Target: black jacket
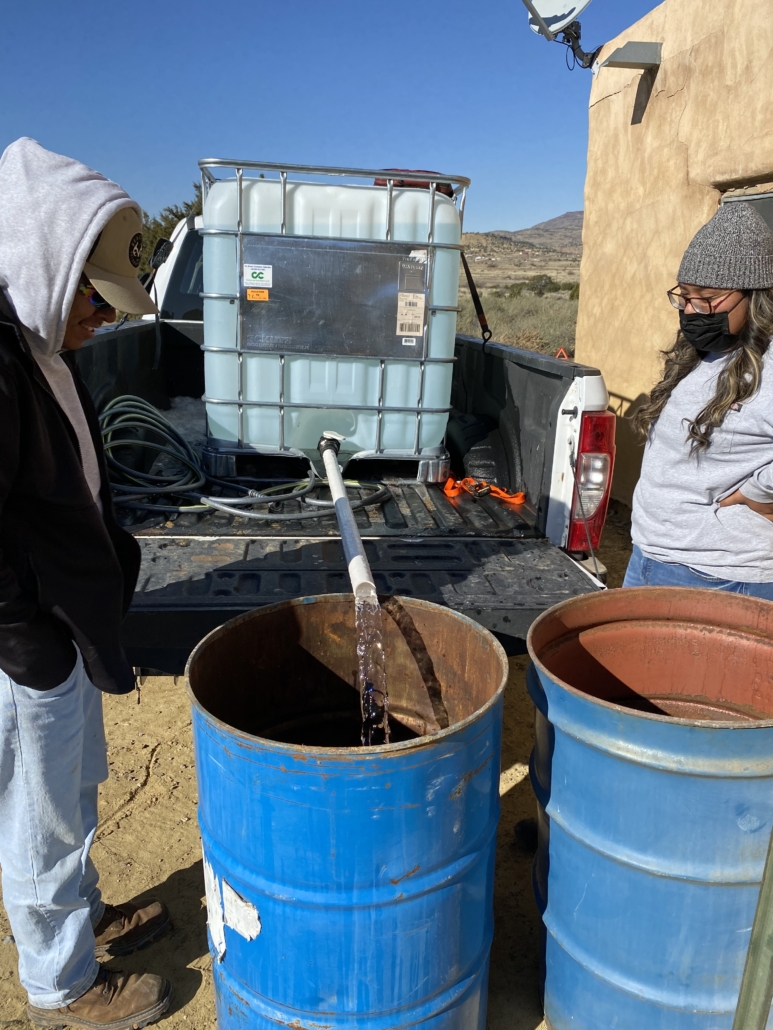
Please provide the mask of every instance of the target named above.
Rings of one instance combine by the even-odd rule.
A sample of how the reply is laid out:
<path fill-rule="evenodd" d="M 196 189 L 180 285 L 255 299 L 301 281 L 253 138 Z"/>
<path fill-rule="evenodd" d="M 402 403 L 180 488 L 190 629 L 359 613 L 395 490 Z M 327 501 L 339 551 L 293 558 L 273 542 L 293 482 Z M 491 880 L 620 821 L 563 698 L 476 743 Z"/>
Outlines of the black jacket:
<path fill-rule="evenodd" d="M 140 549 L 136 541 L 116 524 L 96 413 L 70 354 L 64 358 L 71 369 L 95 446 L 102 479 L 102 514 L 93 500 L 84 475 L 76 433 L 54 397 L 1 293 L 0 296 L 0 668 L 17 683 L 41 690 L 52 689 L 67 678 L 75 661 L 74 639 L 81 651 L 90 680 L 107 693 L 126 693 L 134 688 L 134 677 L 119 643 L 120 626 L 132 597 L 140 566 Z"/>

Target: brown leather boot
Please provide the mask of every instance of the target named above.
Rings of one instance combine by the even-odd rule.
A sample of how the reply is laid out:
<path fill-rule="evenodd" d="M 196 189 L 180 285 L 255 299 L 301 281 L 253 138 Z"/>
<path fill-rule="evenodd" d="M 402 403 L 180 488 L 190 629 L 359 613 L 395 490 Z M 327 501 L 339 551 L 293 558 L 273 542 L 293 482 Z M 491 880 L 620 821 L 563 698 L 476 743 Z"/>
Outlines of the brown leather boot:
<path fill-rule="evenodd" d="M 152 899 L 140 905 L 133 902 L 128 902 L 118 906 L 106 905 L 104 915 L 94 930 L 96 944 L 95 949 L 96 957 L 128 955 L 151 944 L 164 934 L 172 926 L 169 911 L 163 903 Z"/>
<path fill-rule="evenodd" d="M 160 1017 L 170 1006 L 172 993 L 169 981 L 152 974 L 126 974 L 101 967 L 93 986 L 73 1003 L 56 1009 L 42 1009 L 29 1004 L 27 1008 L 27 1017 L 34 1026 L 62 1030 L 66 1027 L 94 1030 L 139 1030 Z"/>

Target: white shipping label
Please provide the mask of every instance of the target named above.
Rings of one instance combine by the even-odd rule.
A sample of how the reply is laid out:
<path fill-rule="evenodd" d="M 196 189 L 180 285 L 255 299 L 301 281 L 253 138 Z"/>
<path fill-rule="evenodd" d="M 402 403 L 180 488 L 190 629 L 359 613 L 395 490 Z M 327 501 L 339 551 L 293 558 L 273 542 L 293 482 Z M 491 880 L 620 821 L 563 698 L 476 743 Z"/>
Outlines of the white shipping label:
<path fill-rule="evenodd" d="M 410 334 L 421 335 L 423 331 L 425 304 L 425 293 L 399 292 L 398 297 L 397 326 L 396 332 L 400 337 Z"/>
<path fill-rule="evenodd" d="M 254 940 L 261 932 L 261 922 L 257 911 L 254 905 L 244 899 L 232 888 L 228 882 L 224 879 L 222 884 L 223 888 L 223 904 L 225 924 L 237 932 L 247 940 Z"/>
<path fill-rule="evenodd" d="M 272 288 L 272 265 L 256 264 L 251 264 L 245 263 L 243 269 L 244 283 L 245 287 L 254 286 L 268 288 Z"/>

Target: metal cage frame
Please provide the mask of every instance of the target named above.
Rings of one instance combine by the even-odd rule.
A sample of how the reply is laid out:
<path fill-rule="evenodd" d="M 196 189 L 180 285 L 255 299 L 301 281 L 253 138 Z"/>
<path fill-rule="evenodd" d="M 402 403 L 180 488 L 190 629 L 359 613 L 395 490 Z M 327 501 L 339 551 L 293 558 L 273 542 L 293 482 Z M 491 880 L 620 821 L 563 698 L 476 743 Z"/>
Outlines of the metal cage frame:
<path fill-rule="evenodd" d="M 392 240 L 395 183 L 428 184 L 428 229 L 426 241 L 415 241 L 428 249 L 427 297 L 431 296 L 434 271 L 434 256 L 437 249 L 462 251 L 461 244 L 438 243 L 434 238 L 437 186 L 450 186 L 462 229 L 466 195 L 471 182 L 468 177 L 430 172 L 303 165 L 215 158 L 199 160 L 202 185 L 202 201 L 206 198 L 212 185 L 223 180 L 215 174 L 216 169 L 233 172 L 237 185 L 237 224 L 235 229 L 200 229 L 201 235 L 230 236 L 237 238 L 237 269 L 243 266 L 244 237 L 294 237 L 298 239 L 329 240 L 341 242 L 374 243 L 406 242 Z M 421 357 L 379 358 L 378 400 L 376 404 L 346 404 L 346 410 L 375 412 L 377 417 L 375 449 L 357 452 L 352 458 L 377 457 L 418 459 L 429 458 L 433 464 L 446 455 L 443 446 L 437 455 L 420 450 L 421 419 L 423 414 L 448 414 L 452 408 L 428 408 L 423 405 L 426 365 L 431 364 L 452 364 L 456 358 L 431 358 L 426 355 L 429 320 L 436 311 L 459 311 L 459 306 L 427 305 L 423 333 L 425 355 Z M 287 232 L 287 188 L 288 174 L 315 176 L 330 178 L 379 179 L 386 182 L 387 201 L 384 235 L 380 237 L 364 237 L 353 240 L 343 237 L 311 236 Z M 306 456 L 305 452 L 286 446 L 285 413 L 286 407 L 340 410 L 342 405 L 304 402 L 287 402 L 285 398 L 285 365 L 289 352 L 271 352 L 279 358 L 280 374 L 279 400 L 275 401 L 251 401 L 244 397 L 244 355 L 259 352 L 244 349 L 242 335 L 242 317 L 240 313 L 237 323 L 236 348 L 202 345 L 203 352 L 236 353 L 238 369 L 237 400 L 203 396 L 204 403 L 237 406 L 237 440 L 232 447 L 217 446 L 218 452 L 281 454 L 288 456 Z M 256 172 L 276 172 L 280 183 L 280 233 L 268 233 L 245 229 L 243 224 L 244 170 Z M 416 405 L 387 407 L 383 400 L 386 362 L 419 364 L 419 385 Z M 244 443 L 244 410 L 249 407 L 276 408 L 279 422 L 278 447 L 255 446 Z M 416 418 L 413 449 L 409 451 L 384 450 L 382 444 L 383 414 L 393 412 L 414 414 Z M 240 302 L 241 294 L 201 293 L 201 298 Z M 351 360 L 351 355 L 325 353 L 326 358 Z"/>

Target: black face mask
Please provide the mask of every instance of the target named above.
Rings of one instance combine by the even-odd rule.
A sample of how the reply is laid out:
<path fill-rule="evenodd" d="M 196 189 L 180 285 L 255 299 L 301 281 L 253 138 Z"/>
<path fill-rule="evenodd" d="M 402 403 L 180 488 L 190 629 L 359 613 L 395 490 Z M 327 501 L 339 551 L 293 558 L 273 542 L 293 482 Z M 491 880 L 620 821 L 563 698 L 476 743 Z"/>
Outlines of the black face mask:
<path fill-rule="evenodd" d="M 681 330 L 687 340 L 699 353 L 712 353 L 729 351 L 737 344 L 738 336 L 730 334 L 728 312 L 724 312 L 709 314 L 690 314 L 680 311 L 679 316 Z"/>

